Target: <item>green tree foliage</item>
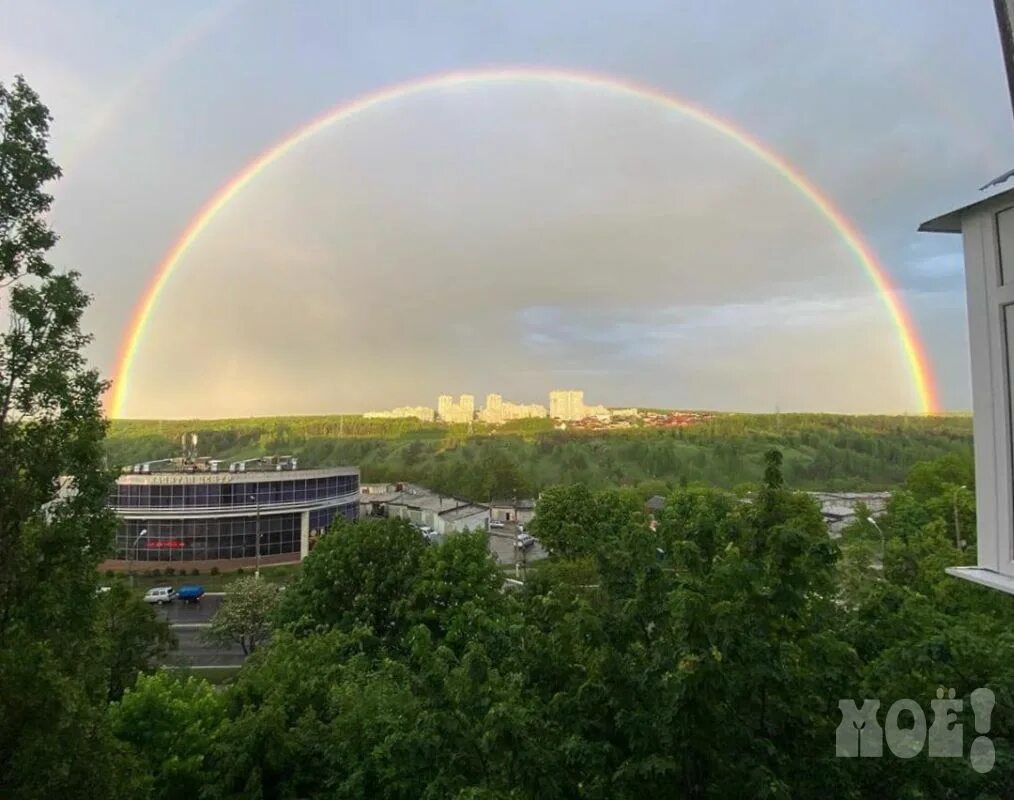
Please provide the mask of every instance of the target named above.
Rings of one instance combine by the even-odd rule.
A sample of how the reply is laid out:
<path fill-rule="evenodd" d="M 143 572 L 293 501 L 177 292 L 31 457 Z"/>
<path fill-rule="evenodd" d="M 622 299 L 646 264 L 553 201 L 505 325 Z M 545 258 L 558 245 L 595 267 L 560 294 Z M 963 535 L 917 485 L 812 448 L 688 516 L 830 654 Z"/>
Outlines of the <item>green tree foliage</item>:
<path fill-rule="evenodd" d="M 108 554 L 114 523 L 105 506 L 111 478 L 102 468 L 104 425 L 99 406 L 104 385 L 86 364 L 82 352 L 89 339 L 79 327 L 88 299 L 79 287 L 77 273 L 56 271 L 46 257 L 57 238 L 45 220 L 52 201 L 44 186 L 61 174 L 47 152 L 49 112 L 21 77 L 8 86 L 0 85 L 0 318 L 7 319 L 7 329 L 0 337 L 0 796 L 23 798 L 124 796 L 134 791 L 128 762 L 106 730 L 103 705 L 109 693 L 128 681 L 118 664 L 108 669 L 99 662 L 105 647 L 95 641 L 101 615 L 96 590 L 96 564 Z"/>
<path fill-rule="evenodd" d="M 538 503 L 538 512 L 531 529 L 550 550 L 571 558 L 583 556 L 602 546 L 610 536 L 630 522 L 643 516 L 643 503 L 635 492 L 619 490 L 593 492 L 583 485 L 556 487 L 543 491 Z"/>
<path fill-rule="evenodd" d="M 872 525 L 861 520 L 843 534 L 843 550 L 854 572 L 864 571 L 866 575 L 842 581 L 842 598 L 850 610 L 843 623 L 843 637 L 862 660 L 861 675 L 846 697 L 883 697 L 885 706 L 902 697 L 915 698 L 926 707 L 940 689 L 954 689 L 966 706 L 958 720 L 967 732 L 974 730 L 974 720 L 969 712 L 969 693 L 981 686 L 994 690 L 998 704 L 991 717 L 990 736 L 997 750 L 997 765 L 988 775 L 977 775 L 964 760 L 914 758 L 899 770 L 896 761 L 878 762 L 871 760 L 865 769 L 849 764 L 858 797 L 874 791 L 896 796 L 927 797 L 1006 797 L 1014 794 L 1014 753 L 1010 744 L 1014 731 L 1014 637 L 1010 633 L 1014 619 L 1014 598 L 946 575 L 944 567 L 974 562 L 974 551 L 956 544 L 953 523 L 956 506 L 962 519 L 962 539 L 974 532 L 974 505 L 961 486 L 972 487 L 971 465 L 965 460 L 950 457 L 915 466 L 904 486 L 896 492 L 878 522 L 886 541 L 886 557 L 881 568 L 878 557 L 862 557 L 872 549 L 879 557 L 882 544 Z"/>
<path fill-rule="evenodd" d="M 674 429 L 632 428 L 608 432 L 553 430 L 548 420 L 529 420 L 497 428 L 476 424 L 471 435 L 466 427 L 426 424 L 411 420 L 366 420 L 357 416 L 188 421 L 114 420 L 106 447 L 113 465 L 178 454 L 180 434 L 193 430 L 200 433 L 202 452 L 228 458 L 250 457 L 286 449 L 307 466 L 355 464 L 362 468 L 364 481 L 407 481 L 420 483 L 447 494 L 480 501 L 530 496 L 552 486 L 580 483 L 595 491 L 627 485 L 646 497 L 664 495 L 681 484 L 698 482 L 729 489 L 741 484 L 762 482 L 766 452 L 776 447 L 785 456 L 782 469 L 787 485 L 800 489 L 839 490 L 888 489 L 900 483 L 915 463 L 950 454 L 967 461 L 971 453 L 971 418 L 966 416 L 924 417 L 720 414 L 688 427 Z"/>
<path fill-rule="evenodd" d="M 850 560 L 853 549 L 868 550 L 867 523 L 859 523 L 843 537 L 843 559 L 812 499 L 786 489 L 776 453 L 767 457 L 766 480 L 744 498 L 696 485 L 674 491 L 652 530 L 640 512 L 640 498 L 570 486 L 545 492 L 536 514 L 562 541 L 555 556 L 518 592 L 505 592 L 480 535 L 468 533 L 429 547 L 400 520 L 339 524 L 310 556 L 279 612 L 280 626 L 224 696 L 225 720 L 216 719 L 202 763 L 205 797 L 463 798 L 838 797 L 1011 797 L 1014 768 L 1010 747 L 1014 648 L 1008 599 L 949 578 L 940 567 L 961 553 L 947 532 L 948 503 L 935 503 L 954 486 L 953 464 L 919 468 L 880 519 L 887 536 L 887 562 Z M 841 698 L 917 699 L 926 706 L 940 684 L 965 695 L 979 685 L 993 688 L 999 700 L 990 734 L 999 752 L 994 772 L 981 777 L 962 759 L 836 759 L 834 745 Z M 193 755 L 190 741 L 140 740 L 139 757 L 179 764 Z M 914 513 L 913 494 L 938 514 Z M 144 677 L 122 705 L 154 681 Z"/>
<path fill-rule="evenodd" d="M 407 521 L 399 520 L 365 519 L 354 524 L 339 520 L 328 534 L 322 538 L 305 563 L 301 579 L 287 590 L 278 614 L 280 624 L 299 630 L 311 630 L 322 627 L 338 627 L 346 629 L 362 626 L 383 639 L 396 639 L 405 632 L 405 610 L 410 601 L 411 589 L 418 574 L 426 543 Z"/>
<path fill-rule="evenodd" d="M 136 797 L 148 796 L 154 800 L 192 800 L 203 796 L 209 774 L 207 754 L 215 745 L 226 722 L 226 699 L 204 680 L 191 677 L 179 677 L 165 671 L 140 677 L 134 687 L 128 690 L 120 701 L 111 705 L 108 714 L 113 732 L 122 741 L 131 747 L 149 776 L 148 794 L 122 795 Z"/>
<path fill-rule="evenodd" d="M 280 598 L 280 587 L 257 576 L 239 577 L 229 585 L 229 590 L 204 636 L 211 643 L 221 645 L 239 644 L 245 654 L 250 654 L 270 636 L 271 621 Z"/>
<path fill-rule="evenodd" d="M 166 621 L 122 583 L 117 580 L 101 595 L 96 622 L 96 642 L 101 649 L 100 664 L 106 669 L 107 697 L 110 701 L 120 700 L 125 690 L 133 685 L 139 674 L 153 670 L 175 644 L 175 639 Z"/>

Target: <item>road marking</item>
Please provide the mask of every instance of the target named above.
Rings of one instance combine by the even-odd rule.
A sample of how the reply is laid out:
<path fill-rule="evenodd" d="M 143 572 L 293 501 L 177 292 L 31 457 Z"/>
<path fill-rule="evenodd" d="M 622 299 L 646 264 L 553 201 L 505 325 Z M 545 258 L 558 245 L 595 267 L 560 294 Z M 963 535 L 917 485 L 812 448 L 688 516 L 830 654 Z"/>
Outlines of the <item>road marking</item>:
<path fill-rule="evenodd" d="M 212 623 L 170 623 L 170 628 L 178 629 L 197 628 L 210 628 Z"/>

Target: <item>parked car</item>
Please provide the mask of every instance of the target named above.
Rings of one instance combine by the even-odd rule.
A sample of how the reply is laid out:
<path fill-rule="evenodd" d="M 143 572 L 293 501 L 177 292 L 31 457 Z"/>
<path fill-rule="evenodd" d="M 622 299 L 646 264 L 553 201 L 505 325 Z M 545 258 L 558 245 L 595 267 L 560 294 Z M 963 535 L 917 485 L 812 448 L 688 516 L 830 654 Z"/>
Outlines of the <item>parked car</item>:
<path fill-rule="evenodd" d="M 147 603 L 161 605 L 167 603 L 172 602 L 174 598 L 174 589 L 170 586 L 162 586 L 149 589 L 144 596 L 143 600 Z"/>
<path fill-rule="evenodd" d="M 194 584 L 182 585 L 176 593 L 176 597 L 181 600 L 188 603 L 198 602 L 205 592 L 202 586 Z"/>
<path fill-rule="evenodd" d="M 491 520 L 489 525 L 491 529 L 501 529 L 505 527 L 504 522 L 500 520 Z"/>
<path fill-rule="evenodd" d="M 517 545 L 523 549 L 527 549 L 535 544 L 535 538 L 527 533 L 521 532 L 517 534 L 516 539 Z"/>

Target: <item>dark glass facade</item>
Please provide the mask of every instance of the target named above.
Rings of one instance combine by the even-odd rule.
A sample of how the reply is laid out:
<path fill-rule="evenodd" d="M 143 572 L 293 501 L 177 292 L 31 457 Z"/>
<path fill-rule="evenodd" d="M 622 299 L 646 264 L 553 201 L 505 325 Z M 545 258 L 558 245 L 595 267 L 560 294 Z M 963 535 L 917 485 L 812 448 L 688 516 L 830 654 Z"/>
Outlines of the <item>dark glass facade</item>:
<path fill-rule="evenodd" d="M 172 563 L 243 558 L 254 558 L 259 531 L 261 557 L 300 553 L 302 516 L 308 515 L 308 534 L 312 539 L 326 531 L 336 517 L 355 519 L 358 512 L 359 475 L 316 476 L 310 477 L 281 473 L 276 479 L 236 480 L 236 474 L 224 474 L 222 482 L 207 481 L 187 482 L 186 476 L 180 476 L 180 481 L 132 482 L 128 478 L 118 483 L 109 503 L 121 518 L 116 540 L 116 559 Z"/>
<path fill-rule="evenodd" d="M 288 504 L 303 504 L 358 491 L 358 475 L 344 475 L 313 478 L 296 478 L 273 481 L 206 483 L 178 483 L 144 484 L 118 483 L 110 500 L 110 506 L 126 510 L 140 508 L 149 509 L 202 509 L 248 507 Z"/>

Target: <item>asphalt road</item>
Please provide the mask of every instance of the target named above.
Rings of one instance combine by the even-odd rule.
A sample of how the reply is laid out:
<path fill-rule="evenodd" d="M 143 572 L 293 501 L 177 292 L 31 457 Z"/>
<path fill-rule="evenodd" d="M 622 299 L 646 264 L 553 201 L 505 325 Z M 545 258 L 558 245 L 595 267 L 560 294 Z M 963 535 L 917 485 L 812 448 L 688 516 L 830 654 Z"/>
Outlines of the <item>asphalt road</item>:
<path fill-rule="evenodd" d="M 166 663 L 172 666 L 183 667 L 240 666 L 246 657 L 239 645 L 220 646 L 207 644 L 203 639 L 203 635 L 221 604 L 223 596 L 219 594 L 211 595 L 205 594 L 197 603 L 185 603 L 177 600 L 162 606 L 155 606 L 156 612 L 168 621 L 178 643 L 176 649 L 168 655 Z"/>
<path fill-rule="evenodd" d="M 205 594 L 199 601 L 192 603 L 187 603 L 177 600 L 162 606 L 155 605 L 156 611 L 167 619 L 170 625 L 183 624 L 208 623 L 217 611 L 223 599 L 223 595 L 217 594 L 213 595 Z"/>
<path fill-rule="evenodd" d="M 211 646 L 203 642 L 202 635 L 208 629 L 204 627 L 182 626 L 173 626 L 173 631 L 178 641 L 177 649 L 168 655 L 167 661 L 168 665 L 191 667 L 222 666 L 237 666 L 242 665 L 246 657 L 239 645 L 224 646 Z"/>

